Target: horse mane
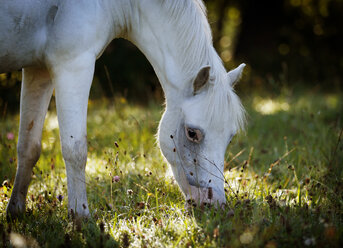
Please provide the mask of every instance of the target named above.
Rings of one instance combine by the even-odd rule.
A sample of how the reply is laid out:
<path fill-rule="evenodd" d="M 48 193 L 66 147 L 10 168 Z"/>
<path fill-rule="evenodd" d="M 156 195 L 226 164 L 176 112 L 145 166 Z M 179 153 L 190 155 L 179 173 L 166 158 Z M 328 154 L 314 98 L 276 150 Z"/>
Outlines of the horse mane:
<path fill-rule="evenodd" d="M 207 20 L 206 12 L 206 8 L 201 0 L 163 0 L 162 3 L 163 7 L 167 11 L 168 21 L 177 31 L 177 45 L 180 49 L 180 55 L 185 55 L 180 58 L 181 66 L 186 72 L 187 76 L 194 76 L 194 73 L 197 73 L 200 67 L 205 65 L 210 64 L 212 42 L 212 36 L 210 27 Z"/>
<path fill-rule="evenodd" d="M 209 103 L 206 107 L 207 114 L 210 122 L 215 120 L 224 123 L 233 122 L 237 130 L 244 130 L 245 122 L 245 111 L 238 96 L 235 93 L 227 77 L 227 73 L 222 61 L 213 47 L 213 43 L 211 29 L 207 19 L 207 15 L 205 6 L 202 0 L 163 0 L 162 5 L 168 11 L 169 17 L 169 22 L 178 30 L 177 35 L 178 46 L 181 50 L 180 56 L 181 67 L 185 70 L 187 78 L 191 78 L 195 76 L 201 67 L 207 65 L 211 65 L 211 77 L 216 79 L 214 84 L 211 83 L 206 96 Z"/>

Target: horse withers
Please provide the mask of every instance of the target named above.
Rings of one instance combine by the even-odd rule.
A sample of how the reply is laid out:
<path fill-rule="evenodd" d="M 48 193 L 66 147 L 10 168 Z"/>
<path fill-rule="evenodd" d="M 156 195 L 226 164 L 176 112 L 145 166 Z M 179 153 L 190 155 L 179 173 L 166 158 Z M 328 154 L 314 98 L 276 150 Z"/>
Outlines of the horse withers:
<path fill-rule="evenodd" d="M 66 166 L 68 194 L 68 210 L 80 216 L 89 216 L 85 179 L 85 169 L 87 157 L 87 142 L 86 123 L 88 98 L 94 71 L 95 61 L 114 38 L 121 37 L 130 40 L 144 53 L 154 68 L 164 91 L 166 100 L 166 108 L 158 129 L 158 138 L 160 149 L 173 170 L 174 175 L 189 204 L 213 204 L 219 207 L 226 202 L 224 190 L 224 154 L 231 139 L 244 123 L 244 111 L 239 99 L 233 90 L 233 86 L 240 78 L 244 64 L 227 73 L 212 44 L 211 32 L 206 16 L 205 8 L 201 0 L 104 0 L 100 1 L 88 0 L 73 1 L 63 0 L 14 0 L 10 1 L 0 0 L 0 72 L 22 69 L 22 80 L 19 135 L 17 148 L 18 154 L 18 165 L 13 190 L 7 209 L 8 215 L 15 216 L 25 211 L 25 201 L 33 167 L 39 158 L 41 150 L 41 139 L 43 124 L 53 90 L 55 94 L 63 158 Z"/>

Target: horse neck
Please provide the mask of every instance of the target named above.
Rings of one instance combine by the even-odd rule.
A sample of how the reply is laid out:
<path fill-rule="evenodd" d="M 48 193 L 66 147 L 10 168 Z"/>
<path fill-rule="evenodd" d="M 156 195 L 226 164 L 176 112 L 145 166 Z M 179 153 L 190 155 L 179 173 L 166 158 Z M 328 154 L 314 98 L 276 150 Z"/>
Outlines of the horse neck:
<path fill-rule="evenodd" d="M 192 81 L 202 66 L 209 64 L 209 61 L 204 58 L 194 60 L 190 54 L 185 54 L 185 47 L 180 47 L 179 33 L 186 31 L 177 29 L 183 26 L 182 24 L 176 28 L 171 20 L 165 17 L 166 10 L 162 9 L 161 4 L 155 4 L 159 1 L 143 1 L 131 0 L 131 5 L 130 14 L 126 14 L 129 18 L 128 25 L 125 30 L 124 38 L 128 39 L 136 45 L 144 54 L 152 65 L 158 77 L 165 94 L 167 108 L 177 107 L 184 98 L 192 93 Z M 188 47 L 186 52 L 193 53 L 197 51 L 192 51 L 192 47 Z M 194 69 L 186 68 L 185 64 L 189 64 Z M 210 51 L 214 50 L 212 46 L 206 49 Z M 189 45 L 185 40 L 184 46 Z M 185 63 L 188 56 L 190 61 Z"/>

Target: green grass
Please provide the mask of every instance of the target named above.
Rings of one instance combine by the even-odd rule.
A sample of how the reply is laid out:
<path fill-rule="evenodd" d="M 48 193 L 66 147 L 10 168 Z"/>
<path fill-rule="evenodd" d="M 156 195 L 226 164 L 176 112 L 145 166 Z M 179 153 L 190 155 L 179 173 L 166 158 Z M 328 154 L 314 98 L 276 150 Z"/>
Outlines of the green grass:
<path fill-rule="evenodd" d="M 79 246 L 96 247 L 285 247 L 313 246 L 320 247 L 343 247 L 343 144 L 341 135 L 343 106 L 341 93 L 326 94 L 317 92 L 284 90 L 280 95 L 255 93 L 242 98 L 248 114 L 248 124 L 246 133 L 235 137 L 227 152 L 225 176 L 228 182 L 226 186 L 228 205 L 225 210 L 196 208 L 188 211 L 184 208 L 185 201 L 157 147 L 154 136 L 163 107 L 153 104 L 149 107 L 134 106 L 126 103 L 125 99 L 116 99 L 114 103 L 105 101 L 89 102 L 88 135 L 87 189 L 92 218 L 82 224 L 67 217 L 67 196 L 65 171 L 61 154 L 55 111 L 49 112 L 43 133 L 42 154 L 34 173 L 27 200 L 27 213 L 22 219 L 12 222 L 6 222 L 5 209 L 10 196 L 16 168 L 16 145 L 19 116 L 8 116 L 0 121 L 0 180 L 4 182 L 0 190 L 0 246 L 16 246 L 20 241 L 34 247 L 75 247 Z M 119 176 L 119 182 L 113 182 L 113 176 Z M 14 134 L 14 140 L 6 136 L 10 133 Z"/>

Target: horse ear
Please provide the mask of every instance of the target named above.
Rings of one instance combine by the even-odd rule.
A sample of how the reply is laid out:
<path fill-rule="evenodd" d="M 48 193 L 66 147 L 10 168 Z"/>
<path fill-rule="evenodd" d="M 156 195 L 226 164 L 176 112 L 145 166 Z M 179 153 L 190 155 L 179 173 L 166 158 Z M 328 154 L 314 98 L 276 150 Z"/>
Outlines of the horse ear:
<path fill-rule="evenodd" d="M 202 88 L 208 83 L 210 75 L 210 71 L 211 67 L 209 66 L 205 66 L 201 68 L 196 77 L 193 84 L 193 93 L 194 95 L 199 92 L 200 89 Z"/>
<path fill-rule="evenodd" d="M 230 83 L 230 85 L 233 87 L 238 81 L 241 78 L 243 70 L 246 65 L 247 64 L 243 63 L 241 64 L 236 68 L 227 73 Z"/>

